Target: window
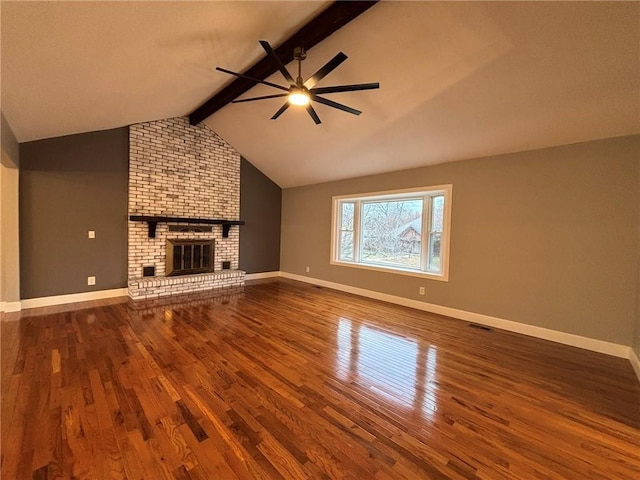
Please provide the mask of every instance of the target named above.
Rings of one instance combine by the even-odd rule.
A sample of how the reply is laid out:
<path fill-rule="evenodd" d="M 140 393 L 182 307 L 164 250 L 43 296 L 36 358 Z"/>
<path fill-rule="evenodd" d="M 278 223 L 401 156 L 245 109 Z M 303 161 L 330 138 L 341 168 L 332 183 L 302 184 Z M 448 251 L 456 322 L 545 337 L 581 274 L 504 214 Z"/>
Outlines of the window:
<path fill-rule="evenodd" d="M 450 224 L 451 185 L 440 186 L 389 192 L 381 192 L 355 196 L 333 197 L 332 264 L 374 269 L 391 270 L 410 275 L 427 275 L 442 280 L 448 280 L 448 244 Z"/>

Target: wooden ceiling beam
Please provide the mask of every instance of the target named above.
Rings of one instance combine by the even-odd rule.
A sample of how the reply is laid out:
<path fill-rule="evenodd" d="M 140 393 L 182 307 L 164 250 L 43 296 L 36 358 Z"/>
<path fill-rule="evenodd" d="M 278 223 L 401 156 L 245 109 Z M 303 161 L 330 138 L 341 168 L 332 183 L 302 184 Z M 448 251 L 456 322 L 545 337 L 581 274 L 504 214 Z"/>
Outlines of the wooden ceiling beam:
<path fill-rule="evenodd" d="M 306 51 L 325 39 L 365 11 L 376 4 L 378 0 L 373 1 L 336 1 L 316 16 L 284 42 L 274 49 L 276 53 L 285 65 L 293 61 L 293 52 L 295 47 L 303 47 Z M 209 99 L 189 115 L 190 125 L 196 125 L 256 85 L 254 81 L 243 78 L 237 78 Z M 263 80 L 279 70 L 271 59 L 266 55 L 248 69 L 242 73 L 248 76 Z"/>

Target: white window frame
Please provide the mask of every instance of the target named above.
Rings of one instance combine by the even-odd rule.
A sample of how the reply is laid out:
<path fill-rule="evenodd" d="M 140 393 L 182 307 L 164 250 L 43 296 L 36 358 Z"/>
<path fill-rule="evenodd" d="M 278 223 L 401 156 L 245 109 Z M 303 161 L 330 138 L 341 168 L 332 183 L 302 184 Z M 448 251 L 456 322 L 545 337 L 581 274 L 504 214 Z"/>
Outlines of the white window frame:
<path fill-rule="evenodd" d="M 440 185 L 405 189 L 336 196 L 332 196 L 331 250 L 330 264 L 340 266 L 379 271 L 444 281 L 449 281 L 449 261 L 451 230 L 452 184 Z M 360 215 L 363 202 L 376 201 L 391 201 L 432 197 L 444 196 L 444 204 L 443 224 L 440 249 L 440 272 L 429 271 L 427 266 L 430 235 L 432 230 L 431 219 L 431 200 L 423 204 L 423 215 L 421 239 L 421 269 L 402 268 L 398 266 L 378 265 L 359 261 L 359 251 L 361 240 L 360 229 Z M 346 201 L 354 201 L 353 249 L 354 261 L 340 260 L 339 255 L 339 247 L 341 227 L 341 210 L 340 205 Z"/>

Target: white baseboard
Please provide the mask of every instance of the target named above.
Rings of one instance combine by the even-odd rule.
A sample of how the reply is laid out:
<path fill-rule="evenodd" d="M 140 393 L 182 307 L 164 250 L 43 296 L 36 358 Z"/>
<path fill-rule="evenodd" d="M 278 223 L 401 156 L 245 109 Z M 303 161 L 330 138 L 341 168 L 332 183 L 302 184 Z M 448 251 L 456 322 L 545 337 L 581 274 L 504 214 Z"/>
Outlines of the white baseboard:
<path fill-rule="evenodd" d="M 17 312 L 21 310 L 21 303 L 22 302 L 19 301 L 15 302 L 0 302 L 0 312 L 7 313 L 13 312 Z"/>
<path fill-rule="evenodd" d="M 629 359 L 639 381 L 640 381 L 640 358 L 639 358 L 637 353 L 631 348 L 630 350 Z"/>
<path fill-rule="evenodd" d="M 623 358 L 630 358 L 631 347 L 595 339 L 521 323 L 481 314 L 419 301 L 382 293 L 286 272 L 281 272 L 282 277 L 322 286 L 362 296 L 442 315 L 530 336 Z"/>
<path fill-rule="evenodd" d="M 278 271 L 271 271 L 269 272 L 265 272 L 246 274 L 245 277 L 245 281 L 250 280 L 264 279 L 267 278 L 280 277 L 282 272 Z"/>
<path fill-rule="evenodd" d="M 62 295 L 35 298 L 22 300 L 21 305 L 22 309 L 50 306 L 87 301 L 104 299 L 116 297 L 127 296 L 127 288 L 121 288 L 117 289 L 103 290 L 96 291 Z"/>

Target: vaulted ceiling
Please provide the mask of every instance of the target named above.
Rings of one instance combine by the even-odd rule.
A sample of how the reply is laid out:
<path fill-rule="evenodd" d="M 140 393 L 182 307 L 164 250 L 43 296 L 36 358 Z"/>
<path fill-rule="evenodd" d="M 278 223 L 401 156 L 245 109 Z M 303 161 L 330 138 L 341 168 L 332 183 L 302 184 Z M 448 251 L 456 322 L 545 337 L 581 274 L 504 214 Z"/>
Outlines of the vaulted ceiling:
<path fill-rule="evenodd" d="M 358 117 L 320 105 L 315 108 L 323 123 L 316 126 L 304 110 L 289 108 L 278 120 L 269 120 L 282 103 L 281 99 L 227 105 L 204 122 L 283 188 L 459 160 L 636 133 L 640 133 L 640 3 L 633 2 L 380 2 L 313 48 L 303 64 L 303 77 L 311 74 L 341 50 L 350 58 L 324 79 L 319 86 L 380 81 L 380 90 L 332 94 L 330 98 L 363 111 Z M 275 47 L 328 6 L 329 2 L 1 2 L 2 111 L 20 142 L 108 128 L 175 116 L 186 116 L 233 79 L 215 70 L 216 65 L 241 73 L 265 55 L 257 40 L 265 39 Z M 278 93 L 270 87 L 257 85 L 242 97 Z M 279 72 L 267 80 L 286 85 Z"/>

